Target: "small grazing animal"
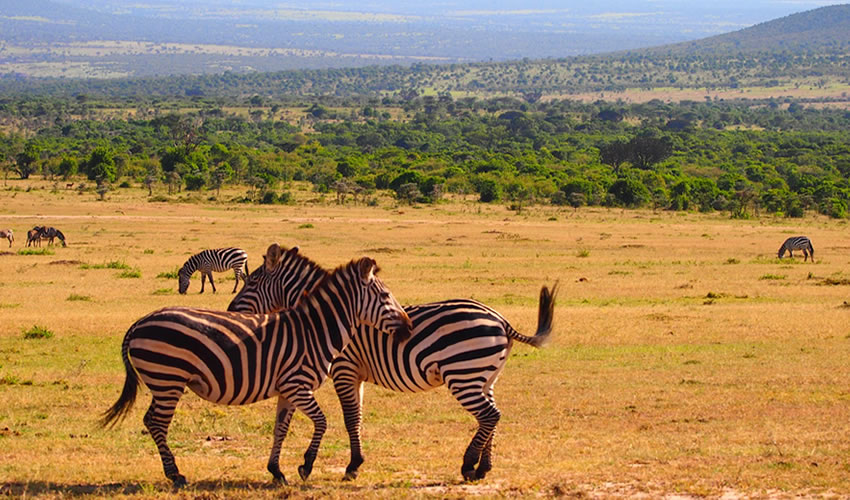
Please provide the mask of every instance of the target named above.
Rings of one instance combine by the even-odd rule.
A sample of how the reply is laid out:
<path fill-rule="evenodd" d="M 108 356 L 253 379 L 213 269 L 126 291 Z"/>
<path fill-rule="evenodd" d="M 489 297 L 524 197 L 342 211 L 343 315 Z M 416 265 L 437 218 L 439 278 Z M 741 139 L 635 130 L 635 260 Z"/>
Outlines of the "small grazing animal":
<path fill-rule="evenodd" d="M 12 229 L 4 229 L 0 230 L 0 239 L 4 238 L 8 239 L 9 243 L 9 247 L 11 247 L 14 240 L 14 236 L 13 231 Z"/>
<path fill-rule="evenodd" d="M 793 258 L 793 250 L 802 250 L 804 257 L 804 262 L 808 260 L 809 256 L 814 263 L 814 250 L 811 242 L 807 236 L 797 236 L 786 239 L 778 251 L 778 258 L 783 258 L 785 252 L 788 251 L 790 257 Z"/>

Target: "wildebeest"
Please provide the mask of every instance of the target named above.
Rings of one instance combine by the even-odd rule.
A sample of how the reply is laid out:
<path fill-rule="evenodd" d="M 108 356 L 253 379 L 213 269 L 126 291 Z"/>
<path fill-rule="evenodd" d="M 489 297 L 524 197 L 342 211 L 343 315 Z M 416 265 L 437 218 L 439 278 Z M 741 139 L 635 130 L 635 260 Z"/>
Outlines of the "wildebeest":
<path fill-rule="evenodd" d="M 9 247 L 11 247 L 14 240 L 14 236 L 13 231 L 12 229 L 3 229 L 1 230 L 0 231 L 0 239 L 6 238 L 9 242 Z"/>

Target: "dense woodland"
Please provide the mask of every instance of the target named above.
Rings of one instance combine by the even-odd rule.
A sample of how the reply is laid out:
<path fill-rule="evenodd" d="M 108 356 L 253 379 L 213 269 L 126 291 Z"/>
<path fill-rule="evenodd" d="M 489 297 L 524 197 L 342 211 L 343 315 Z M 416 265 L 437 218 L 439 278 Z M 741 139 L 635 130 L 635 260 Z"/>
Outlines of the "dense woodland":
<path fill-rule="evenodd" d="M 96 100 L 83 95 L 70 99 L 55 97 L 3 99 L 0 104 L 0 162 L 7 178 L 38 174 L 58 180 L 86 176 L 89 189 L 103 195 L 127 185 L 147 185 L 154 199 L 167 200 L 192 192 L 207 193 L 197 199 L 215 199 L 221 185 L 236 183 L 247 185 L 242 202 L 283 203 L 290 201 L 289 182 L 307 180 L 320 192 L 332 194 L 341 202 L 371 202 L 376 190 L 391 189 L 401 203 L 437 203 L 449 193 L 473 195 L 482 202 L 508 204 L 519 210 L 530 203 L 640 207 L 676 210 L 724 211 L 741 218 L 760 212 L 799 217 L 811 209 L 835 217 L 847 217 L 850 200 L 850 111 L 775 100 L 628 104 L 601 102 L 587 104 L 566 100 L 528 102 L 525 98 L 457 99 L 446 93 L 435 96 L 368 98 L 326 98 L 279 103 L 256 96 L 246 101 L 206 100 L 161 103 Z"/>

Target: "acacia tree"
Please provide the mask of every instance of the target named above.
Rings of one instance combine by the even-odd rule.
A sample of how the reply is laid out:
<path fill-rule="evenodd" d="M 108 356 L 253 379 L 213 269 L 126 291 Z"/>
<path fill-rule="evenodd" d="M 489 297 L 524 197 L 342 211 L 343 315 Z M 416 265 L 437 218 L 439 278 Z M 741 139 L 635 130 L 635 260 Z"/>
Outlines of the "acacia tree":
<path fill-rule="evenodd" d="M 40 158 L 41 152 L 41 148 L 33 142 L 28 142 L 23 151 L 17 154 L 14 170 L 18 173 L 21 179 L 28 179 L 32 173 L 34 173 L 37 168 L 37 163 Z"/>

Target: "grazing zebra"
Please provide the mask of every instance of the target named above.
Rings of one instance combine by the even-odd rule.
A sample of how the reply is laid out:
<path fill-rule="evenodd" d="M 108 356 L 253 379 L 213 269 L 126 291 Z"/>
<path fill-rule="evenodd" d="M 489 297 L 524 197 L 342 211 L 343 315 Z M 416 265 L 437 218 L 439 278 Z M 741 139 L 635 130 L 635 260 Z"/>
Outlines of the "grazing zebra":
<path fill-rule="evenodd" d="M 212 272 L 223 272 L 233 268 L 235 279 L 233 294 L 236 290 L 240 279 L 245 283 L 247 267 L 247 253 L 242 249 L 230 247 L 204 250 L 188 259 L 178 272 L 179 294 L 185 294 L 189 286 L 191 277 L 195 271 L 200 270 L 202 278 L 202 287 L 200 293 L 204 293 L 205 283 L 208 276 L 214 293 L 216 292 Z"/>
<path fill-rule="evenodd" d="M 1 230 L 0 231 L 0 239 L 4 239 L 2 238 L 8 239 L 9 243 L 9 247 L 11 247 L 14 240 L 14 236 L 13 231 L 12 229 L 3 229 Z"/>
<path fill-rule="evenodd" d="M 104 414 L 100 423 L 104 427 L 115 423 L 126 415 L 135 400 L 140 378 L 152 393 L 152 402 L 142 421 L 158 447 L 165 474 L 178 487 L 187 482 L 179 472 L 167 443 L 168 428 L 179 400 L 187 386 L 202 398 L 219 404 L 243 405 L 278 396 L 273 442 L 267 468 L 276 480 L 287 482 L 279 467 L 279 454 L 295 408 L 303 412 L 314 422 L 314 433 L 299 470 L 302 480 L 310 475 L 327 422 L 313 395 L 327 375 L 331 360 L 347 346 L 355 323 L 361 322 L 402 339 L 410 335 L 410 320 L 391 293 L 375 274 L 378 270 L 374 260 L 365 257 L 338 268 L 324 278 L 292 309 L 279 313 L 256 315 L 176 307 L 166 308 L 152 313 L 133 324 L 125 335 L 121 349 L 126 378 L 120 398 Z"/>
<path fill-rule="evenodd" d="M 330 373 L 343 409 L 345 424 L 350 437 L 351 457 L 343 480 L 355 479 L 364 460 L 360 440 L 362 420 L 362 382 L 369 382 L 394 391 L 413 393 L 426 391 L 445 384 L 462 406 L 477 419 L 478 428 L 464 455 L 461 472 L 465 480 L 482 479 L 492 468 L 493 440 L 500 413 L 495 403 L 493 386 L 505 365 L 514 340 L 539 347 L 547 340 L 552 328 L 556 286 L 550 290 L 544 286 L 540 292 L 537 333 L 532 337 L 520 334 L 498 312 L 474 300 L 461 299 L 404 307 L 413 324 L 413 334 L 408 341 L 389 340 L 367 325 L 360 325 L 346 350 L 333 360 Z M 264 264 L 251 273 L 245 286 L 229 305 L 228 310 L 259 313 L 292 307 L 299 296 L 325 273 L 321 268 L 307 259 L 299 258 L 297 247 L 284 252 L 274 243 L 264 257 Z"/>
<path fill-rule="evenodd" d="M 57 229 L 53 227 L 39 227 L 39 235 L 40 239 L 47 239 L 49 246 L 53 244 L 55 238 L 59 238 L 61 242 L 63 247 L 67 246 L 66 244 L 65 237 L 63 233 Z"/>
<path fill-rule="evenodd" d="M 793 258 L 793 250 L 802 250 L 804 257 L 804 263 L 810 256 L 813 263 L 814 261 L 814 249 L 808 237 L 804 236 L 797 236 L 786 239 L 778 251 L 778 258 L 782 258 L 787 249 L 789 257 Z"/>

